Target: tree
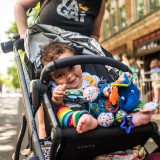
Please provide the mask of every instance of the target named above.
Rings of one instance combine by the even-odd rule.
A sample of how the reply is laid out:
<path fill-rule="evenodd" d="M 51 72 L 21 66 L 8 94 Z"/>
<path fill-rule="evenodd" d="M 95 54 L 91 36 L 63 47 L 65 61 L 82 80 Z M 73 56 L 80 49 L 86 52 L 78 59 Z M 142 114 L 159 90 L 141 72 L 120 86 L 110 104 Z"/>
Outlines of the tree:
<path fill-rule="evenodd" d="M 2 73 L 0 71 L 0 92 L 2 92 L 2 85 L 3 81 L 1 77 L 2 77 Z"/>
<path fill-rule="evenodd" d="M 16 64 L 14 63 L 12 66 L 7 69 L 7 74 L 9 75 L 8 78 L 6 78 L 2 80 L 0 80 L 0 84 L 2 83 L 7 86 L 12 88 L 15 89 L 20 87 L 18 77 Z M 38 2 L 37 6 L 34 7 L 31 12 L 29 11 L 27 12 L 28 18 L 28 24 L 29 26 L 33 24 L 35 21 L 37 17 L 38 12 L 40 7 L 40 5 Z M 9 28 L 5 33 L 7 34 L 9 40 L 13 39 L 13 36 L 19 33 L 18 32 L 17 26 L 15 22 L 13 22 Z M 18 51 L 20 55 L 22 64 L 24 64 L 24 59 L 23 61 L 24 57 L 23 59 L 24 55 L 24 53 L 21 49 L 21 51 Z"/>
<path fill-rule="evenodd" d="M 20 88 L 19 81 L 17 73 L 17 68 L 15 64 L 14 65 L 10 67 L 7 69 L 7 73 L 9 76 L 9 78 L 12 83 L 11 82 L 12 85 L 11 86 L 13 89 Z"/>

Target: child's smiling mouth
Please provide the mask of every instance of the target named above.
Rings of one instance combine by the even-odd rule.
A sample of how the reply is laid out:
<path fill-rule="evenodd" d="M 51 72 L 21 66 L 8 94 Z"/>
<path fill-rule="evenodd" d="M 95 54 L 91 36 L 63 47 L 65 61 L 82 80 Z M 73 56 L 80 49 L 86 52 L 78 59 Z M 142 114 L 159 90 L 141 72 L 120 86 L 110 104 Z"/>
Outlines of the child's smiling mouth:
<path fill-rule="evenodd" d="M 76 78 L 73 79 L 73 80 L 68 83 L 68 84 L 72 84 L 76 82 Z"/>

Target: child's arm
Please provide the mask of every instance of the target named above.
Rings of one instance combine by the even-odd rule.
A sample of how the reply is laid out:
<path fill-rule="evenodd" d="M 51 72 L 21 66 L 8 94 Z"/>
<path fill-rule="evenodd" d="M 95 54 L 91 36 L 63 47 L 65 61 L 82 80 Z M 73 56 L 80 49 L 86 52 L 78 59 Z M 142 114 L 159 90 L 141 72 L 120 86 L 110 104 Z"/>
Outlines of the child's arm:
<path fill-rule="evenodd" d="M 65 95 L 66 85 L 67 84 L 62 84 L 64 85 L 59 85 L 56 87 L 55 88 L 53 92 L 52 93 L 52 101 L 53 101 L 55 105 L 59 106 L 64 105 L 63 100 L 63 96 Z"/>

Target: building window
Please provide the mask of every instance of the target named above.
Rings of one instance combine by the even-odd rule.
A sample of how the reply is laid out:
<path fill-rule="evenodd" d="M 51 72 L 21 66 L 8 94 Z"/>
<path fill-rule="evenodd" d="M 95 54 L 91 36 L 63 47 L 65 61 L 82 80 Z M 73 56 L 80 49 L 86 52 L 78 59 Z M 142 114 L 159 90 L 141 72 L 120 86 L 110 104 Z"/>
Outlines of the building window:
<path fill-rule="evenodd" d="M 126 17 L 125 6 L 124 6 L 120 8 L 120 28 L 125 28 L 126 26 Z"/>
<path fill-rule="evenodd" d="M 111 28 L 112 26 L 112 34 L 114 34 L 118 31 L 117 18 L 117 12 L 115 10 L 111 15 L 111 20 L 112 24 Z"/>
<path fill-rule="evenodd" d="M 136 11 L 136 19 L 141 19 L 144 15 L 144 0 L 137 0 L 135 1 L 136 7 L 135 6 Z"/>
<path fill-rule="evenodd" d="M 106 18 L 104 27 L 105 33 L 105 38 L 109 38 L 110 36 L 110 28 L 109 19 L 107 19 Z"/>
<path fill-rule="evenodd" d="M 118 5 L 117 7 L 117 1 L 115 0 L 111 0 L 110 3 L 110 8 L 111 22 L 111 30 L 112 34 L 116 34 L 114 33 L 118 32 L 118 16 L 117 9 Z"/>
<path fill-rule="evenodd" d="M 105 38 L 109 38 L 110 36 L 110 14 L 108 10 L 107 11 L 107 6 L 106 4 L 106 8 L 104 16 L 104 34 Z"/>
<path fill-rule="evenodd" d="M 126 15 L 125 2 L 124 0 L 118 0 L 119 16 L 119 25 L 120 29 L 127 27 L 126 26 Z"/>
<path fill-rule="evenodd" d="M 160 5 L 160 0 L 149 0 L 150 5 L 149 3 L 150 8 L 150 12 L 152 12 L 157 9 Z"/>
<path fill-rule="evenodd" d="M 126 27 L 126 13 L 125 0 L 109 0 L 105 3 L 105 7 L 104 22 L 104 30 L 105 38 L 108 38 L 116 33 L 122 29 Z"/>

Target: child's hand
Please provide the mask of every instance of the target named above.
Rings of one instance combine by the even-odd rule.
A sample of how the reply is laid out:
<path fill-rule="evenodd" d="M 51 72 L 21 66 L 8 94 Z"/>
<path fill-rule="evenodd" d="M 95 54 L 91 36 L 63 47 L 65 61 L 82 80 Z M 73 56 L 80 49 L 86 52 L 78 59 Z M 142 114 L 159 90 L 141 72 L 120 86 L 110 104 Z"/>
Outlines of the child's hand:
<path fill-rule="evenodd" d="M 64 85 L 59 85 L 56 87 L 55 88 L 53 92 L 52 93 L 52 100 L 55 104 L 56 105 L 61 106 L 59 105 L 63 105 L 63 96 L 65 95 L 66 85 L 67 84 L 62 84 Z"/>
<path fill-rule="evenodd" d="M 116 82 L 113 83 L 120 83 L 124 81 L 125 81 L 124 74 L 125 74 L 130 78 L 128 79 L 132 80 L 132 74 L 128 72 L 126 72 L 121 75 L 120 76 L 116 81 Z"/>

